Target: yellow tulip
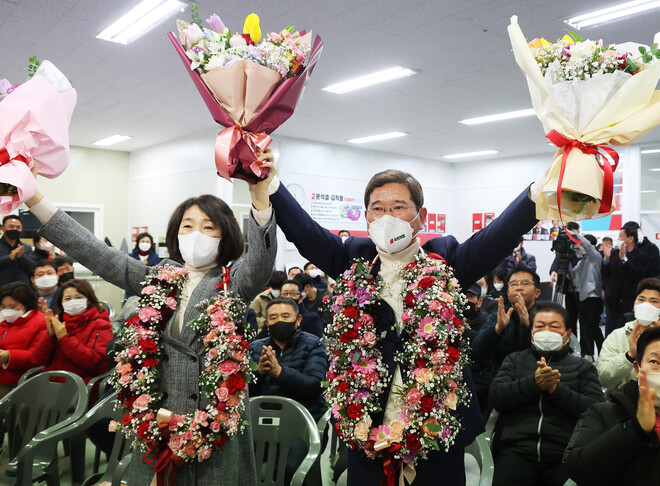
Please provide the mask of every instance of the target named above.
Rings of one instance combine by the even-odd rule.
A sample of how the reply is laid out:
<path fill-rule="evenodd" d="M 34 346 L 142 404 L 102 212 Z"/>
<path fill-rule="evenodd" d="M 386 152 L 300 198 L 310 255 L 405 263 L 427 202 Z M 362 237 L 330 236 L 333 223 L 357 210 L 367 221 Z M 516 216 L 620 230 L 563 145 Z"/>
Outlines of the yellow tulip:
<path fill-rule="evenodd" d="M 566 44 L 575 44 L 575 43 L 573 39 L 570 35 L 566 34 L 560 41 L 564 41 L 568 43 Z"/>
<path fill-rule="evenodd" d="M 251 13 L 246 19 L 244 25 L 243 34 L 249 34 L 253 42 L 257 43 L 261 38 L 261 30 L 259 24 L 260 20 L 257 14 Z"/>
<path fill-rule="evenodd" d="M 529 47 L 532 48 L 541 48 L 546 45 L 551 45 L 551 43 L 547 41 L 547 40 L 543 38 L 539 39 L 540 38 L 535 38 L 534 40 L 529 43 Z"/>

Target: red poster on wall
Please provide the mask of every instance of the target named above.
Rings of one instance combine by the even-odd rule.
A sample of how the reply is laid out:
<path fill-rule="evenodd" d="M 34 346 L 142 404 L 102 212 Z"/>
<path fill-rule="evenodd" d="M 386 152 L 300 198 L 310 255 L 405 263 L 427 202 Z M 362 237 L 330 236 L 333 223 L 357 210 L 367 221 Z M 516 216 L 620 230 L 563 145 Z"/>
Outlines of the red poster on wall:
<path fill-rule="evenodd" d="M 475 232 L 482 229 L 483 227 L 483 213 L 473 213 L 472 222 L 472 231 Z"/>
<path fill-rule="evenodd" d="M 436 224 L 437 229 L 437 233 L 441 233 L 444 234 L 446 230 L 446 215 L 444 214 L 438 214 L 437 217 L 437 226 Z"/>
<path fill-rule="evenodd" d="M 139 230 L 139 227 L 132 227 L 131 232 L 131 240 L 132 242 L 136 242 L 137 235 Z"/>
<path fill-rule="evenodd" d="M 494 219 L 495 215 L 494 213 L 484 213 L 484 227 L 488 226 Z"/>
<path fill-rule="evenodd" d="M 436 233 L 436 228 L 437 214 L 433 213 L 429 213 L 427 216 L 427 231 L 431 233 Z"/>

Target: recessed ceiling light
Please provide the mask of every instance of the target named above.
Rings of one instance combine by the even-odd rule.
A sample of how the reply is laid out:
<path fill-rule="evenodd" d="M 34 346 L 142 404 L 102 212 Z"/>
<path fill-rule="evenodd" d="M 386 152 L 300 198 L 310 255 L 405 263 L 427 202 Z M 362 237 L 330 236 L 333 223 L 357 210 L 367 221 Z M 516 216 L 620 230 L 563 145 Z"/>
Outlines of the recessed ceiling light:
<path fill-rule="evenodd" d="M 347 140 L 348 143 L 359 144 L 385 140 L 390 139 L 403 137 L 408 135 L 407 133 L 394 131 L 396 132 L 391 132 L 369 136 L 351 139 Z"/>
<path fill-rule="evenodd" d="M 473 125 L 493 122 L 523 117 L 532 116 L 536 114 L 534 109 L 527 109 L 523 110 L 520 110 L 509 112 L 478 117 L 461 120 L 458 122 L 467 125 Z"/>
<path fill-rule="evenodd" d="M 337 94 L 341 94 L 356 90 L 373 85 L 416 74 L 416 71 L 398 66 L 359 77 L 325 87 L 323 90 Z"/>
<path fill-rule="evenodd" d="M 134 138 L 133 137 L 124 135 L 112 135 L 114 136 L 107 137 L 103 139 L 93 142 L 93 145 L 106 147 L 107 146 L 113 145 L 126 140 Z"/>
<path fill-rule="evenodd" d="M 660 0 L 636 0 L 623 3 L 606 8 L 597 10 L 565 20 L 565 22 L 577 29 L 617 20 L 621 18 L 637 14 L 660 7 Z"/>
<path fill-rule="evenodd" d="M 660 149 L 649 149 L 645 150 L 641 150 L 641 154 L 647 154 L 660 153 Z"/>
<path fill-rule="evenodd" d="M 500 153 L 496 150 L 485 150 L 481 151 L 455 154 L 445 155 L 444 154 L 443 158 L 448 159 L 459 159 L 463 158 L 476 157 L 486 155 L 490 155 Z"/>
<path fill-rule="evenodd" d="M 641 190 L 640 193 L 656 193 L 656 190 Z"/>
<path fill-rule="evenodd" d="M 96 38 L 126 45 L 142 36 L 158 25 L 177 11 L 183 11 L 187 4 L 178 0 L 143 0 L 131 10 L 113 23 L 98 35 Z"/>

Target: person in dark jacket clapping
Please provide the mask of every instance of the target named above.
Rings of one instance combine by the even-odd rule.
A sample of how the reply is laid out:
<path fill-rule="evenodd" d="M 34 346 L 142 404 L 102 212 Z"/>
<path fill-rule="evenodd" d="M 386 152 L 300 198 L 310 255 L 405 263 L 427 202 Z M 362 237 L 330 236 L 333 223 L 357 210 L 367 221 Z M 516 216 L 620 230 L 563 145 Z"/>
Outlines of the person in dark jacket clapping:
<path fill-rule="evenodd" d="M 595 367 L 592 363 L 572 355 L 568 347 L 571 331 L 567 328 L 568 314 L 564 308 L 552 302 L 537 302 L 532 317 L 532 348 L 511 354 L 504 361 L 490 389 L 490 403 L 500 414 L 497 430 L 501 432 L 495 439 L 494 449 L 495 465 L 493 486 L 523 485 L 536 486 L 546 485 L 563 486 L 569 476 L 561 467 L 562 457 L 578 418 L 591 404 L 603 401 L 603 396 Z"/>
<path fill-rule="evenodd" d="M 637 341 L 637 354 L 634 366 L 639 382 L 632 380 L 611 396 L 611 402 L 592 405 L 580 419 L 567 448 L 564 458 L 570 477 L 582 486 L 612 486 L 616 485 L 639 486 L 657 486 L 660 482 L 660 328 L 652 328 L 644 332 Z"/>

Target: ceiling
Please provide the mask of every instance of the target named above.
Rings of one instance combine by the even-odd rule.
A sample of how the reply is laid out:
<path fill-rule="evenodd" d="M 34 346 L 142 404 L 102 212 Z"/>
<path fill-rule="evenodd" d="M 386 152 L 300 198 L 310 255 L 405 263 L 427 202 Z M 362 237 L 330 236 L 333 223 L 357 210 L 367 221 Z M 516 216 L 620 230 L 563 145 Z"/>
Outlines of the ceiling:
<path fill-rule="evenodd" d="M 513 58 L 506 29 L 510 16 L 516 14 L 527 38 L 542 36 L 552 40 L 565 34 L 564 18 L 616 3 L 616 0 L 432 0 L 312 0 L 229 2 L 199 0 L 198 5 L 203 19 L 216 12 L 233 31 L 241 30 L 245 16 L 253 11 L 259 14 L 263 31 L 279 30 L 290 23 L 323 36 L 324 51 L 295 114 L 274 134 L 342 145 L 347 139 L 390 131 L 403 131 L 411 135 L 400 139 L 363 145 L 364 148 L 436 160 L 447 154 L 488 149 L 499 150 L 498 159 L 552 151 L 544 139 L 541 124 L 534 117 L 476 126 L 458 124 L 459 119 L 532 107 L 526 83 Z M 78 102 L 70 128 L 72 145 L 88 147 L 96 140 L 115 134 L 128 134 L 135 138 L 111 147 L 117 150 L 134 151 L 216 126 L 165 34 L 175 26 L 173 17 L 128 46 L 98 40 L 94 37 L 139 0 L 0 0 L 0 75 L 14 83 L 23 81 L 29 55 L 51 60 L 68 76 L 78 93 Z M 580 31 L 582 37 L 603 38 L 606 43 L 632 41 L 649 44 L 660 27 L 660 9 L 644 15 Z M 399 65 L 420 71 L 414 76 L 340 96 L 320 90 L 330 84 L 395 65 Z M 660 130 L 656 129 L 641 139 L 643 143 L 660 142 Z M 190 20 L 188 8 L 180 17 Z"/>

